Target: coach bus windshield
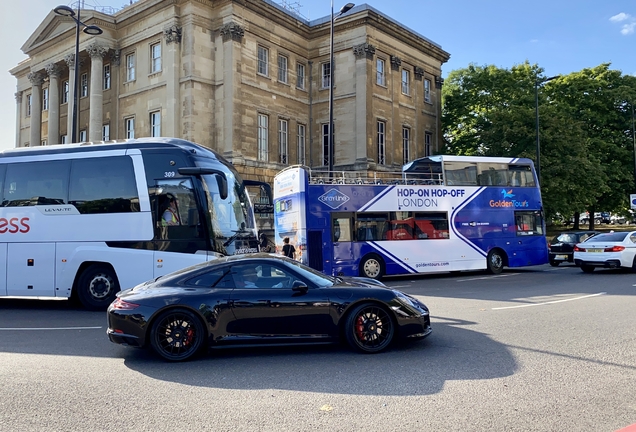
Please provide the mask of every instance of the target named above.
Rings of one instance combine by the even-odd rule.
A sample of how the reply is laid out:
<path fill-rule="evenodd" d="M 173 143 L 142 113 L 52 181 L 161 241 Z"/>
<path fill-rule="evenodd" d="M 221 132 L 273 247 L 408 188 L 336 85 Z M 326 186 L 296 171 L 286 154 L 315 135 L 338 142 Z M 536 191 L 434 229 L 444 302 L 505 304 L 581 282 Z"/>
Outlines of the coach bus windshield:
<path fill-rule="evenodd" d="M 257 252 L 255 218 L 250 200 L 241 178 L 234 172 L 226 173 L 228 192 L 227 199 L 221 199 L 217 178 L 213 175 L 203 175 L 202 179 L 208 203 L 208 209 L 210 217 L 210 225 L 211 239 L 216 251 L 228 255 L 240 253 Z"/>

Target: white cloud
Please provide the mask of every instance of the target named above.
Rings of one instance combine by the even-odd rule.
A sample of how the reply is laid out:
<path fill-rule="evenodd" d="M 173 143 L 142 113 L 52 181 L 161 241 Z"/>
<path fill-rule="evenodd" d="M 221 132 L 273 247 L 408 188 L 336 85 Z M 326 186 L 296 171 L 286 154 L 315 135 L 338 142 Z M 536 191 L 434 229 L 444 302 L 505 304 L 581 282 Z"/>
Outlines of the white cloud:
<path fill-rule="evenodd" d="M 628 35 L 634 33 L 634 31 L 636 26 L 636 22 L 631 22 L 633 23 L 626 24 L 622 26 L 621 33 L 624 35 Z"/>
<path fill-rule="evenodd" d="M 631 17 L 630 15 L 623 12 L 620 13 L 611 17 L 610 20 L 610 21 L 615 22 L 621 22 L 630 19 Z"/>

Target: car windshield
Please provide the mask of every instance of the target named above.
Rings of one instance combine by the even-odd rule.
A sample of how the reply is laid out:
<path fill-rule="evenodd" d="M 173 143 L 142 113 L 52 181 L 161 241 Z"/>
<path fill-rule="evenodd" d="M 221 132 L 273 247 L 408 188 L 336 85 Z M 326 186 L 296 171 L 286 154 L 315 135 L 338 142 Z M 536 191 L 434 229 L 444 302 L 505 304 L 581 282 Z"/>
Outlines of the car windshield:
<path fill-rule="evenodd" d="M 578 240 L 576 235 L 574 234 L 569 233 L 565 234 L 561 234 L 553 239 L 551 243 L 553 244 L 560 243 L 575 243 L 580 240 Z"/>
<path fill-rule="evenodd" d="M 332 286 L 337 283 L 337 278 L 332 277 L 324 274 L 304 265 L 299 262 L 292 260 L 286 260 L 288 264 L 294 265 L 296 267 L 295 270 L 301 275 L 316 285 L 322 287 Z"/>
<path fill-rule="evenodd" d="M 611 233 L 601 233 L 588 240 L 591 242 L 621 242 L 625 239 L 628 234 L 627 232 L 615 232 Z"/>

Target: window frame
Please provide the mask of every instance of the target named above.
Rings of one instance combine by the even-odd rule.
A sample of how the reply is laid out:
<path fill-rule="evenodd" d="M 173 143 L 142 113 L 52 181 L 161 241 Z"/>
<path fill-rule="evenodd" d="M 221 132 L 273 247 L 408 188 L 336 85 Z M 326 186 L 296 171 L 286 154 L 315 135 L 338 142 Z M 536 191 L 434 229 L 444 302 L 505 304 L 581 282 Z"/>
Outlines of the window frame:
<path fill-rule="evenodd" d="M 386 87 L 386 60 L 381 58 L 377 58 L 376 61 L 376 84 L 381 86 Z M 380 64 L 381 66 L 381 71 L 380 68 Z"/>
<path fill-rule="evenodd" d="M 329 61 L 321 63 L 321 89 L 326 89 L 330 88 L 331 84 L 331 69 L 332 71 L 331 65 Z"/>
<path fill-rule="evenodd" d="M 126 139 L 134 139 L 135 137 L 135 118 L 134 116 L 124 117 L 124 126 L 125 132 L 124 134 Z"/>
<path fill-rule="evenodd" d="M 47 87 L 42 89 L 42 111 L 47 111 L 49 108 L 49 88 Z"/>
<path fill-rule="evenodd" d="M 278 54 L 278 59 L 277 63 L 278 67 L 278 81 L 284 84 L 288 84 L 288 72 L 289 58 L 282 54 Z"/>
<path fill-rule="evenodd" d="M 150 74 L 158 73 L 162 71 L 162 51 L 161 42 L 158 42 L 150 44 Z M 158 53 L 155 51 L 158 50 Z"/>
<path fill-rule="evenodd" d="M 411 128 L 407 126 L 402 126 L 402 133 L 403 161 L 403 165 L 407 164 L 410 160 L 410 146 Z"/>
<path fill-rule="evenodd" d="M 62 81 L 61 90 L 61 104 L 67 104 L 69 101 L 69 95 L 70 87 L 69 80 L 64 80 Z"/>
<path fill-rule="evenodd" d="M 109 141 L 110 139 L 110 124 L 108 123 L 102 125 L 102 140 L 105 141 Z"/>
<path fill-rule="evenodd" d="M 305 165 L 306 161 L 306 136 L 307 126 L 301 123 L 297 123 L 297 149 L 298 153 L 297 158 L 298 164 Z"/>
<path fill-rule="evenodd" d="M 257 54 L 257 74 L 262 76 L 269 77 L 269 48 L 262 45 L 258 45 Z"/>
<path fill-rule="evenodd" d="M 151 137 L 161 137 L 161 110 L 156 110 L 149 113 L 149 122 L 150 130 L 149 132 Z"/>
<path fill-rule="evenodd" d="M 424 101 L 427 103 L 431 103 L 431 80 L 428 79 L 424 79 Z"/>
<path fill-rule="evenodd" d="M 298 89 L 305 90 L 306 88 L 305 80 L 306 74 L 306 64 L 297 62 L 297 66 L 296 70 L 297 76 L 297 81 L 296 86 Z"/>
<path fill-rule="evenodd" d="M 103 65 L 103 90 L 109 90 L 111 87 L 111 68 L 109 63 Z"/>
<path fill-rule="evenodd" d="M 289 121 L 286 119 L 279 118 L 278 124 L 279 148 L 279 162 L 283 164 L 288 164 L 289 160 Z"/>
<path fill-rule="evenodd" d="M 269 145 L 268 141 L 269 125 L 269 115 L 261 113 L 257 114 L 257 160 L 268 162 Z"/>
<path fill-rule="evenodd" d="M 126 82 L 131 82 L 136 80 L 136 56 L 134 51 L 130 53 L 126 54 L 125 58 Z"/>
<path fill-rule="evenodd" d="M 381 165 L 386 165 L 386 121 L 378 119 L 376 125 L 377 148 L 378 154 L 377 163 Z"/>
<path fill-rule="evenodd" d="M 89 93 L 88 74 L 86 72 L 80 75 L 80 98 L 88 97 Z"/>
<path fill-rule="evenodd" d="M 432 139 L 433 135 L 432 132 L 426 131 L 425 130 L 424 143 L 425 156 L 431 156 L 432 154 Z"/>
<path fill-rule="evenodd" d="M 401 72 L 401 91 L 403 95 L 410 96 L 410 71 L 407 69 L 403 68 Z"/>
<path fill-rule="evenodd" d="M 32 113 L 32 94 L 27 94 L 26 97 L 26 102 L 25 106 L 26 112 L 26 117 L 30 117 Z"/>

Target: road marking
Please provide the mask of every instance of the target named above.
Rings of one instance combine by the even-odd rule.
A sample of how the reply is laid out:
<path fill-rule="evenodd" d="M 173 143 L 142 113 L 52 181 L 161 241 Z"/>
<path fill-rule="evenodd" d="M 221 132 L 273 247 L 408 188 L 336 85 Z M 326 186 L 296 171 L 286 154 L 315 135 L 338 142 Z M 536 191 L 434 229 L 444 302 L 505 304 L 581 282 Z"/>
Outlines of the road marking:
<path fill-rule="evenodd" d="M 607 293 L 605 292 L 598 293 L 579 297 L 567 299 L 558 300 L 546 302 L 529 304 L 520 305 L 504 307 L 492 308 L 492 310 L 498 310 L 518 308 L 545 305 L 558 303 L 570 301 L 583 299 L 598 296 L 604 295 Z"/>
<path fill-rule="evenodd" d="M 459 279 L 455 282 L 464 282 L 469 281 L 482 280 L 496 278 L 506 277 L 514 275 L 518 275 L 518 273 L 507 273 L 505 274 L 497 275 L 481 277 L 477 277 L 468 279 Z"/>
<path fill-rule="evenodd" d="M 44 330 L 85 330 L 98 329 L 102 329 L 101 325 L 96 327 L 66 327 L 44 328 L 0 328 L 0 331 L 23 331 Z"/>

